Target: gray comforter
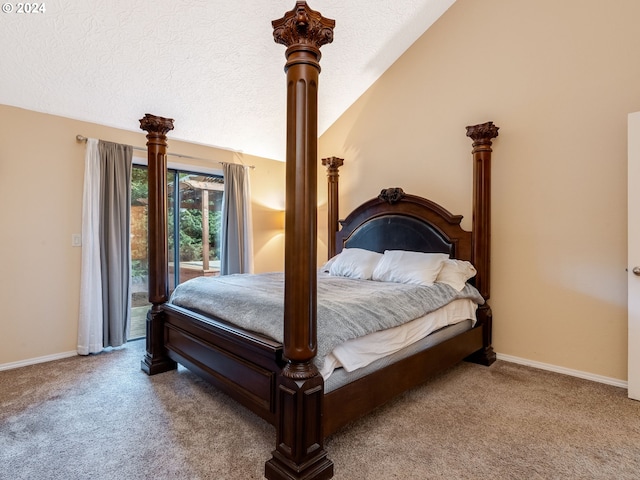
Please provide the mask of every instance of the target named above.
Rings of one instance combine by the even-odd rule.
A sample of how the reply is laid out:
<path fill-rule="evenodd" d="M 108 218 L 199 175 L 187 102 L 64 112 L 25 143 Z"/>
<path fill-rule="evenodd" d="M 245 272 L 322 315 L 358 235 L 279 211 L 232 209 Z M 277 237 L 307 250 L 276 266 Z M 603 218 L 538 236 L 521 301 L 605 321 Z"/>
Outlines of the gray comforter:
<path fill-rule="evenodd" d="M 397 326 L 427 314 L 458 298 L 469 298 L 481 305 L 484 301 L 476 289 L 468 285 L 460 292 L 445 284 L 437 283 L 430 287 L 355 279 L 318 274 L 318 307 L 317 312 L 318 348 L 316 364 L 320 365 L 325 356 L 344 341 L 380 330 Z M 179 285 L 171 296 L 170 303 L 211 315 L 239 326 L 283 342 L 284 290 L 284 275 L 280 273 L 231 275 L 218 277 L 199 277 Z"/>

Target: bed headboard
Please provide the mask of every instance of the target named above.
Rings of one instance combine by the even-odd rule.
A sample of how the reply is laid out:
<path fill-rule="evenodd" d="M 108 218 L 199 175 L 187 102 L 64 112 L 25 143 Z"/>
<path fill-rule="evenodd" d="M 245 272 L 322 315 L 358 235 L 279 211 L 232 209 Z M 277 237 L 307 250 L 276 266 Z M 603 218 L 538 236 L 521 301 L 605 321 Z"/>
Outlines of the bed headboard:
<path fill-rule="evenodd" d="M 341 228 L 336 235 L 336 248 L 338 253 L 344 248 L 361 248 L 382 253 L 386 250 L 404 250 L 431 253 L 447 253 L 453 258 L 471 260 L 471 233 L 462 229 L 460 223 L 463 217 L 459 215 L 453 215 L 445 209 L 432 201 L 418 196 L 407 194 L 399 187 L 382 190 L 379 196 L 366 202 L 357 208 L 344 220 L 340 221 Z"/>
<path fill-rule="evenodd" d="M 498 136 L 499 127 L 490 122 L 466 127 L 467 134 L 473 141 L 473 211 L 471 232 L 463 230 L 460 225 L 463 216 L 453 215 L 440 205 L 421 197 L 407 194 L 399 187 L 384 189 L 377 198 L 368 201 L 357 208 L 344 220 L 340 221 L 341 228 L 332 236 L 332 229 L 336 227 L 330 222 L 329 252 L 339 253 L 345 247 L 366 249 L 381 252 L 394 249 L 434 253 L 447 253 L 453 258 L 470 261 L 476 268 L 475 284 L 486 301 L 490 298 L 491 159 L 493 139 Z M 337 205 L 337 200 L 333 198 L 333 204 Z"/>

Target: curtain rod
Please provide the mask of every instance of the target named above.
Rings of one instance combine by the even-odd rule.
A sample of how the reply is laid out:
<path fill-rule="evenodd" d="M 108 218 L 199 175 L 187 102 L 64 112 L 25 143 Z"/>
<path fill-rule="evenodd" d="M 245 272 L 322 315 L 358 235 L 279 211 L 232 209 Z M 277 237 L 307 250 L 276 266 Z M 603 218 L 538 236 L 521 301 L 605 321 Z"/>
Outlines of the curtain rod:
<path fill-rule="evenodd" d="M 209 159 L 181 154 L 175 153 L 167 153 L 168 156 L 175 156 L 175 157 L 191 159 L 206 161 L 212 161 Z M 78 134 L 76 137 L 76 141 L 81 143 L 85 143 L 89 139 L 82 135 Z M 147 149 L 141 147 L 133 146 L 131 147 L 135 150 L 147 152 Z M 217 163 L 223 165 L 227 163 L 233 164 L 235 162 L 226 162 L 218 161 Z M 253 169 L 255 168 L 255 165 L 249 165 L 248 168 Z"/>

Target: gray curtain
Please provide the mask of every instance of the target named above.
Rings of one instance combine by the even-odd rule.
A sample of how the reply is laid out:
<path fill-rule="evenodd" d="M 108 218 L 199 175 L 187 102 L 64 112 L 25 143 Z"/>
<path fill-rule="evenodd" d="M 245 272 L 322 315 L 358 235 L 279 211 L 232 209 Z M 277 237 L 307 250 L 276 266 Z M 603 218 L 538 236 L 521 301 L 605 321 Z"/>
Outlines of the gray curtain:
<path fill-rule="evenodd" d="M 127 342 L 130 319 L 130 191 L 132 164 L 132 146 L 100 141 L 98 147 L 101 160 L 101 165 L 100 226 L 100 252 L 102 283 L 103 321 L 103 347 L 117 347 Z"/>
<path fill-rule="evenodd" d="M 249 176 L 249 168 L 242 165 L 226 163 L 223 165 L 224 181 L 224 188 L 222 212 L 221 241 L 221 275 L 239 273 L 253 273 L 253 247 L 251 217 L 251 202 Z"/>

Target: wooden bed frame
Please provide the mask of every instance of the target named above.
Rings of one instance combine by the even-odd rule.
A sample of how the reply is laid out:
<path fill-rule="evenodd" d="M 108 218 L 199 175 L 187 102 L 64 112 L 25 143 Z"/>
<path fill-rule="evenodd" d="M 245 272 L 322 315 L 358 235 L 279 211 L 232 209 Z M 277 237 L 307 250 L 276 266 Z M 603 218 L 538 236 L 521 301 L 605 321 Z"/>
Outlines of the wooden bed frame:
<path fill-rule="evenodd" d="M 316 223 L 317 185 L 317 93 L 320 47 L 332 40 L 334 22 L 312 10 L 302 1 L 297 1 L 295 8 L 273 23 L 275 41 L 287 45 L 287 121 L 284 344 L 216 319 L 169 304 L 167 225 L 167 132 L 173 129 L 173 120 L 148 114 L 140 120 L 141 129 L 147 131 L 149 191 L 149 300 L 153 304 L 147 316 L 146 354 L 142 361 L 142 370 L 151 375 L 175 369 L 178 363 L 192 370 L 276 427 L 276 448 L 264 467 L 267 479 L 330 479 L 333 475 L 333 465 L 324 448 L 324 439 L 346 424 L 465 358 L 486 365 L 493 363 L 495 355 L 491 346 L 491 311 L 487 303 L 477 310 L 478 322 L 474 328 L 326 394 L 323 380 L 313 364 L 317 345 L 316 320 L 317 228 Z M 439 205 L 396 188 L 383 190 L 379 196 L 360 206 L 338 225 L 338 172 L 343 160 L 334 157 L 322 160 L 327 169 L 329 196 L 329 256 L 339 252 L 346 246 L 359 246 L 373 250 L 402 249 L 449 253 L 451 257 L 472 261 L 478 272 L 474 283 L 485 299 L 489 300 L 490 228 L 490 176 L 492 139 L 498 135 L 498 128 L 490 122 L 467 128 L 467 135 L 473 139 L 474 183 L 472 232 L 460 228 L 461 216 L 454 216 Z M 421 239 L 407 243 L 404 230 Z"/>

